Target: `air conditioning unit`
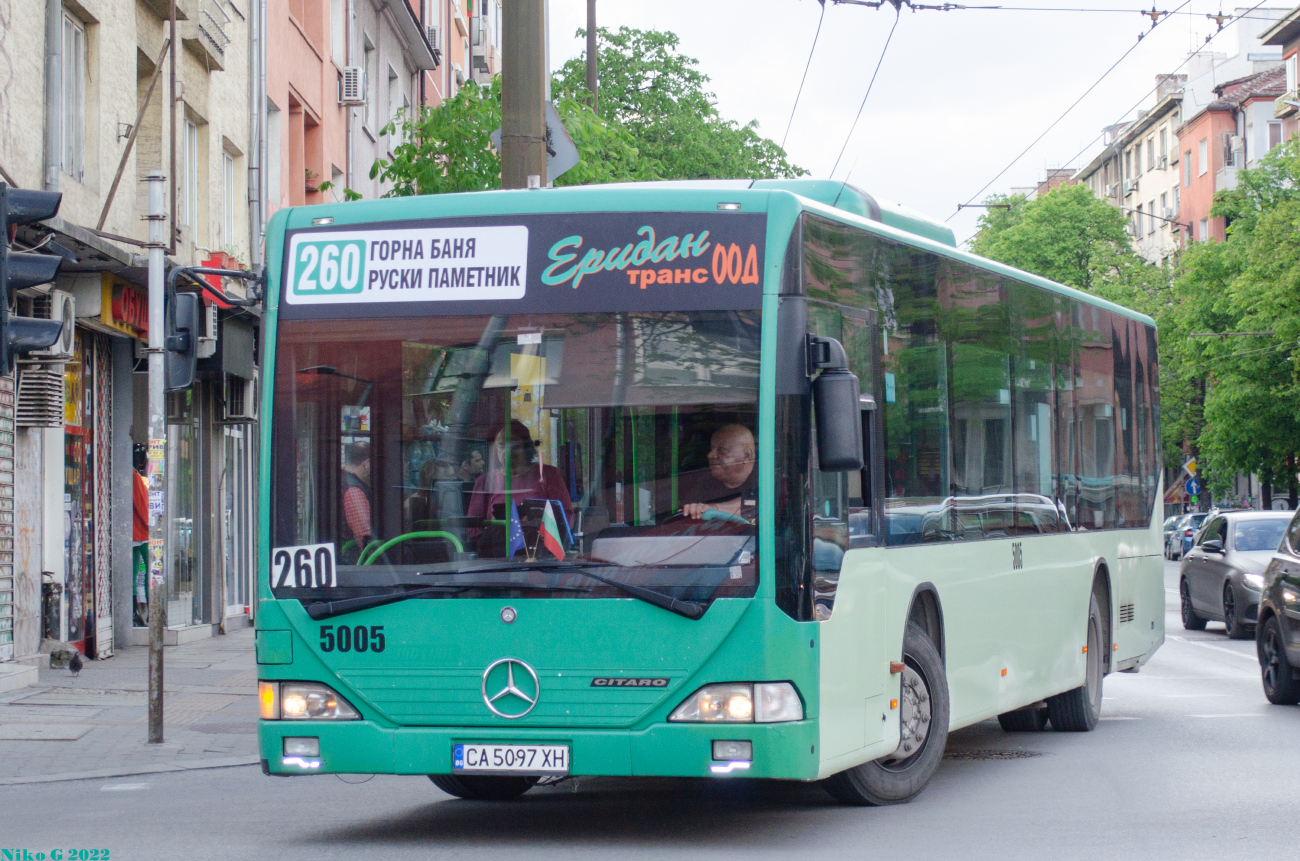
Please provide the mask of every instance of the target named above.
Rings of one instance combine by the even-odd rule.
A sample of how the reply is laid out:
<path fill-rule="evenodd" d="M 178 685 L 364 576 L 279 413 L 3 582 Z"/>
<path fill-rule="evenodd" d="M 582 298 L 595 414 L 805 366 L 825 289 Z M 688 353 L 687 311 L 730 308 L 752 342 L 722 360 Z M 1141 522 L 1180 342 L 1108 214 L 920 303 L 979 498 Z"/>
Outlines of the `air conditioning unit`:
<path fill-rule="evenodd" d="M 222 424 L 247 424 L 256 422 L 258 417 L 258 390 L 257 381 L 247 379 L 226 373 L 222 396 Z"/>
<path fill-rule="evenodd" d="M 426 26 L 426 34 L 429 44 L 435 51 L 439 51 L 441 47 L 441 38 L 440 27 L 435 24 Z"/>
<path fill-rule="evenodd" d="M 1242 136 L 1236 135 L 1231 135 L 1229 139 L 1229 147 L 1232 152 L 1244 152 L 1244 140 Z"/>
<path fill-rule="evenodd" d="M 1126 222 L 1124 229 L 1128 233 L 1133 236 L 1138 236 L 1138 231 L 1135 225 L 1131 222 Z"/>
<path fill-rule="evenodd" d="M 1115 184 L 1106 184 L 1104 187 L 1104 192 L 1103 196 L 1108 198 L 1115 196 L 1116 190 Z"/>
<path fill-rule="evenodd" d="M 1169 165 L 1169 161 L 1167 156 L 1162 155 L 1158 158 L 1156 166 L 1157 168 L 1162 170 L 1167 169 Z"/>
<path fill-rule="evenodd" d="M 459 64 L 453 64 L 455 81 L 458 86 L 463 86 L 466 80 L 465 72 Z"/>
<path fill-rule="evenodd" d="M 1164 207 L 1161 211 L 1162 218 L 1172 221 L 1177 215 L 1177 210 L 1169 207 Z"/>
<path fill-rule="evenodd" d="M 355 106 L 364 105 L 366 98 L 366 84 L 364 68 L 359 66 L 345 66 L 342 71 L 339 100 L 340 105 L 349 106 Z"/>
<path fill-rule="evenodd" d="M 61 290 L 51 290 L 48 296 L 48 304 L 45 309 L 47 313 L 42 314 L 39 306 L 45 303 L 37 303 L 37 316 L 62 322 L 63 328 L 57 341 L 50 347 L 43 350 L 31 351 L 30 356 L 46 361 L 71 361 L 75 352 L 75 300 L 71 294 Z"/>
<path fill-rule="evenodd" d="M 21 366 L 19 370 L 15 414 L 15 423 L 18 427 L 31 428 L 45 427 L 62 428 L 65 422 L 65 384 L 62 365 L 52 366 Z"/>
<path fill-rule="evenodd" d="M 1124 195 L 1126 196 L 1139 190 L 1139 181 L 1135 179 L 1125 181 L 1124 186 Z"/>
<path fill-rule="evenodd" d="M 196 357 L 202 359 L 209 358 L 215 354 L 219 333 L 218 307 L 213 303 L 203 306 L 202 316 L 203 320 L 203 330 L 197 340 Z"/>

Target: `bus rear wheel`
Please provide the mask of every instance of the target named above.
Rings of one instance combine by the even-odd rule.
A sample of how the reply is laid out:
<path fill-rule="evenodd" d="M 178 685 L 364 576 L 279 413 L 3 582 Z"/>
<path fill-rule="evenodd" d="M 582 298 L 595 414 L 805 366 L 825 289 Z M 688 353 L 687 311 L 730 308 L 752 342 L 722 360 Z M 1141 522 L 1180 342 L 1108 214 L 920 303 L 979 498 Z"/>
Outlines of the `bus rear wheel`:
<path fill-rule="evenodd" d="M 1084 685 L 1054 696 L 1047 699 L 1048 714 L 1053 728 L 1059 731 L 1085 732 L 1094 729 L 1100 717 L 1104 671 L 1103 662 L 1103 650 L 1109 646 L 1103 645 L 1101 613 L 1095 593 L 1090 600 L 1086 639 L 1087 647 Z"/>
<path fill-rule="evenodd" d="M 1049 720 L 1047 708 L 1043 706 L 1039 706 L 1020 709 L 998 715 L 998 720 L 1004 732 L 1040 732 L 1047 728 Z"/>
<path fill-rule="evenodd" d="M 946 746 L 949 722 L 949 702 L 944 665 L 937 649 L 921 627 L 909 621 L 905 637 L 900 702 L 900 744 L 893 754 L 846 770 L 823 780 L 822 785 L 831 796 L 842 803 L 856 805 L 883 805 L 907 802 L 920 793 L 939 766 Z"/>
<path fill-rule="evenodd" d="M 442 791 L 455 797 L 470 800 L 499 801 L 516 799 L 537 784 L 539 778 L 533 777 L 462 775 L 429 775 L 429 779 Z"/>

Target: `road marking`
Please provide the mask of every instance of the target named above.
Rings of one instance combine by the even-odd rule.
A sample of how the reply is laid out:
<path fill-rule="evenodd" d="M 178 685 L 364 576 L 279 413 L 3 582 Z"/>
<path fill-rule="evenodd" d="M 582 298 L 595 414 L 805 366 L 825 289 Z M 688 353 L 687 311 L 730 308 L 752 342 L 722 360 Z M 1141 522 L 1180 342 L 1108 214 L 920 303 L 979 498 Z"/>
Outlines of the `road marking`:
<path fill-rule="evenodd" d="M 1263 713 L 1256 712 L 1256 713 L 1219 714 L 1196 714 L 1188 715 L 1189 717 L 1210 719 L 1219 718 L 1247 718 L 1264 717 Z"/>
<path fill-rule="evenodd" d="M 149 783 L 125 783 L 121 784 L 108 785 L 101 787 L 101 791 L 138 791 L 148 789 Z"/>
<path fill-rule="evenodd" d="M 1175 635 L 1168 635 L 1170 639 L 1181 642 L 1220 652 L 1249 660 L 1253 663 L 1257 662 L 1257 656 L 1252 654 L 1245 654 L 1229 649 L 1189 639 Z"/>
<path fill-rule="evenodd" d="M 1206 694 L 1202 693 L 1200 694 L 1161 695 L 1165 698 L 1198 698 L 1221 697 L 1229 697 L 1234 695 L 1224 694 Z"/>
<path fill-rule="evenodd" d="M 1103 716 L 1098 719 L 1101 721 L 1132 721 L 1141 720 L 1141 718 L 1129 716 Z"/>

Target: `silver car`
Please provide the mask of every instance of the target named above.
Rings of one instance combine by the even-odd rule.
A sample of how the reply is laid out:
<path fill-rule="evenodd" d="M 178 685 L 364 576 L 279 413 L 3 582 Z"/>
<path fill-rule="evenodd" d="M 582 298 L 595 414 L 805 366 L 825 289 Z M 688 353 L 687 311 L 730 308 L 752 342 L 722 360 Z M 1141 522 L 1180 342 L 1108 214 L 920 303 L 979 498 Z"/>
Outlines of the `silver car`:
<path fill-rule="evenodd" d="M 1290 512 L 1235 511 L 1213 515 L 1196 536 L 1195 544 L 1184 557 L 1180 569 L 1180 600 L 1183 625 L 1188 630 L 1204 630 L 1207 621 L 1224 621 L 1226 634 L 1233 639 L 1252 637 L 1257 619 L 1264 571 L 1278 547 L 1290 519 Z"/>

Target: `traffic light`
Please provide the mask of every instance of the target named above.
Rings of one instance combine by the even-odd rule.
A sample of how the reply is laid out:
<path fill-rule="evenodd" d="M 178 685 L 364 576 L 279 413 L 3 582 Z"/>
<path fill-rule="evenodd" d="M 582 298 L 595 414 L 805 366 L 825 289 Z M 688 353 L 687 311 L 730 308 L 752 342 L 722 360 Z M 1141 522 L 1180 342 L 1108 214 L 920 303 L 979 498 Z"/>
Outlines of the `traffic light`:
<path fill-rule="evenodd" d="M 9 375 L 13 370 L 16 358 L 28 352 L 49 347 L 59 339 L 63 324 L 59 321 L 10 316 L 10 307 L 16 290 L 50 282 L 56 277 L 63 258 L 49 255 L 9 252 L 12 226 L 46 220 L 57 214 L 61 201 L 61 193 L 14 189 L 0 182 L 0 376 Z"/>
<path fill-rule="evenodd" d="M 189 389 L 193 383 L 196 373 L 198 340 L 200 332 L 200 309 L 201 303 L 197 294 L 185 292 L 177 292 L 172 295 L 170 313 L 165 315 L 167 322 L 165 346 L 165 371 L 166 389 L 168 392 Z"/>

